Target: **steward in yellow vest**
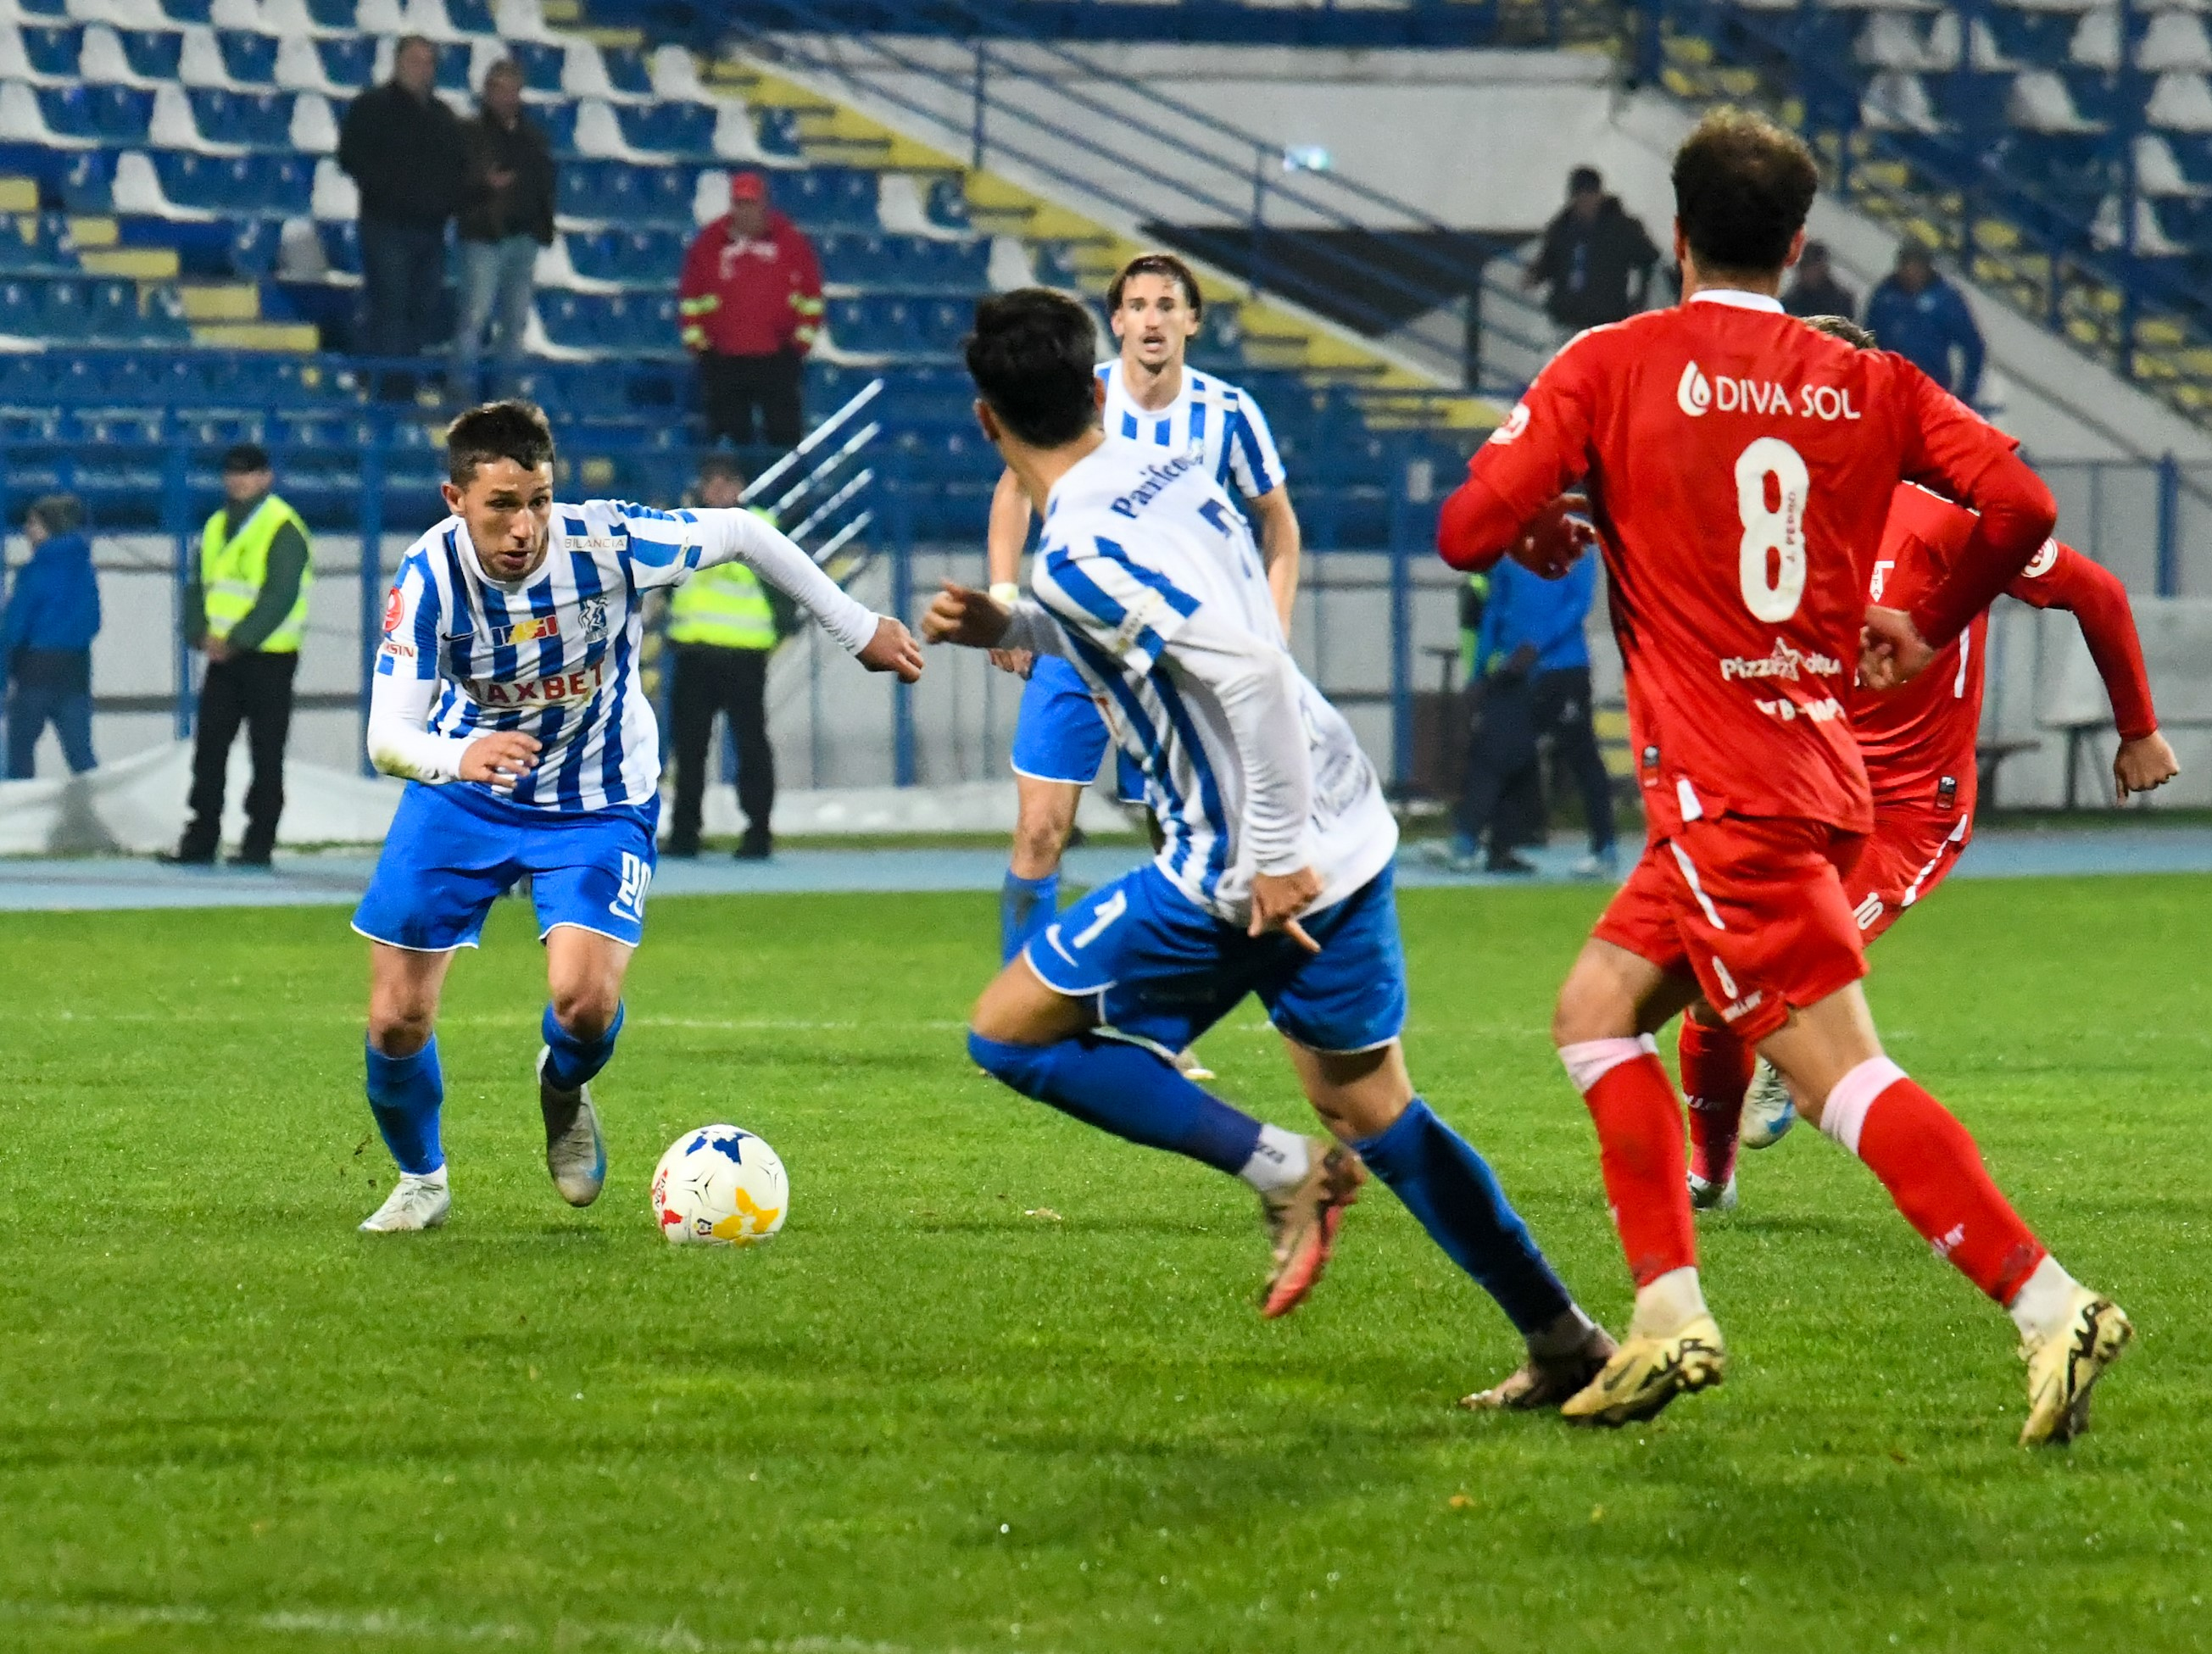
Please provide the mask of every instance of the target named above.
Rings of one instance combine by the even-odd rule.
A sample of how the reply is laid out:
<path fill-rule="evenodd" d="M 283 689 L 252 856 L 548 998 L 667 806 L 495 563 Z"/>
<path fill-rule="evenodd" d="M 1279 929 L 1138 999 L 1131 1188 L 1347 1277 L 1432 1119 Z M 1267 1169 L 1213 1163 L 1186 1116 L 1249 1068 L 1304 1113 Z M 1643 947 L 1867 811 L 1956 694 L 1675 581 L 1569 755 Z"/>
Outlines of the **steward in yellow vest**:
<path fill-rule="evenodd" d="M 738 801 L 746 825 L 736 854 L 740 860 L 764 859 L 771 853 L 770 822 L 775 794 L 775 760 L 768 733 L 765 695 L 768 666 L 777 642 L 794 628 L 795 612 L 781 593 L 771 591 L 744 563 L 733 562 L 696 573 L 672 593 L 665 635 L 673 656 L 671 705 L 674 792 L 670 831 L 664 854 L 694 857 L 699 851 L 714 719 L 725 715 L 738 752 Z M 722 509 L 740 504 L 746 479 L 733 459 L 714 453 L 702 464 L 698 493 L 702 505 Z"/>
<path fill-rule="evenodd" d="M 186 641 L 206 654 L 207 667 L 198 701 L 190 819 L 172 861 L 210 863 L 218 848 L 228 751 L 243 724 L 252 757 L 252 778 L 246 800 L 247 829 L 233 860 L 235 865 L 268 865 L 283 806 L 283 768 L 300 651 L 305 636 L 313 576 L 311 541 L 305 525 L 290 506 L 273 492 L 273 471 L 266 452 L 255 444 L 240 444 L 226 454 L 222 470 L 226 503 L 207 520 L 183 609 Z"/>

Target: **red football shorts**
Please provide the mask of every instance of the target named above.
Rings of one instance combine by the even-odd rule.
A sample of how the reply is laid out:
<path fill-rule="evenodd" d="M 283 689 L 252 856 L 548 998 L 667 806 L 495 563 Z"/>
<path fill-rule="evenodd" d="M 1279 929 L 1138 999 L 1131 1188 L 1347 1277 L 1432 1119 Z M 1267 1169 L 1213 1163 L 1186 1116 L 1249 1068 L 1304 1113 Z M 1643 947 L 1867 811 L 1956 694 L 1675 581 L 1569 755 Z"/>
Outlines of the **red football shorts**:
<path fill-rule="evenodd" d="M 1906 909 L 1928 895 L 1948 876 L 1970 839 L 1971 811 L 1920 804 L 1877 805 L 1875 829 L 1844 880 L 1846 896 L 1864 939 L 1869 942 L 1884 933 Z"/>
<path fill-rule="evenodd" d="M 1792 1008 L 1812 1005 L 1865 975 L 1863 941 L 1842 879 L 1861 851 L 1864 837 L 1802 818 L 1724 816 L 1687 823 L 1674 838 L 1650 846 L 1594 929 L 1594 937 L 1624 948 L 1672 975 L 1693 974 L 1709 1002 L 1738 1037 L 1754 1044 L 1782 1026 Z"/>

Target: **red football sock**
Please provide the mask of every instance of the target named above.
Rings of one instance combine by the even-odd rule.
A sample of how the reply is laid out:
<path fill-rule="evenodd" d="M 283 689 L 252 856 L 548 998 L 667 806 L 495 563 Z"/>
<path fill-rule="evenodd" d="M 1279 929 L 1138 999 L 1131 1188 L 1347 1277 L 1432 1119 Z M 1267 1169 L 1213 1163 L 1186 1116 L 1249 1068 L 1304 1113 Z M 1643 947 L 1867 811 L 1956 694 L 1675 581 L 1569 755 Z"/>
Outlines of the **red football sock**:
<path fill-rule="evenodd" d="M 1713 1185 L 1724 1183 L 1733 1172 L 1737 1158 L 1741 1111 L 1753 1070 L 1753 1050 L 1724 1029 L 1710 1027 L 1686 1016 L 1680 1025 L 1678 1051 L 1681 1083 L 1689 1112 L 1690 1171 Z"/>
<path fill-rule="evenodd" d="M 1622 1038 L 1568 1045 L 1560 1053 L 1592 1113 L 1600 1141 L 1602 1174 L 1613 1219 L 1632 1274 L 1639 1288 L 1673 1269 L 1696 1266 L 1694 1225 L 1687 1196 L 1682 1123 L 1674 1088 L 1649 1042 Z"/>
<path fill-rule="evenodd" d="M 1936 1251 L 2000 1305 L 2008 1304 L 2047 1252 L 1990 1180 L 1970 1133 L 1941 1104 L 1887 1058 L 1869 1060 L 1838 1082 L 1823 1110 L 1823 1129 L 1858 1156 L 1884 1183 L 1903 1215 Z"/>

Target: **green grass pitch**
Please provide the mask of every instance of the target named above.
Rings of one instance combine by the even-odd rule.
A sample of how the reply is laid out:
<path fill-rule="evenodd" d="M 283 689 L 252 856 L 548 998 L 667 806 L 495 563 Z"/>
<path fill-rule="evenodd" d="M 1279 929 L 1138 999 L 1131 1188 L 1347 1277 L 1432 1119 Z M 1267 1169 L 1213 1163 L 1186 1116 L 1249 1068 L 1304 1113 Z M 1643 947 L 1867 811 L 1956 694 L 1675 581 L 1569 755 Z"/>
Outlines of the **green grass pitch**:
<path fill-rule="evenodd" d="M 354 1232 L 392 1175 L 359 1097 L 363 949 L 336 909 L 10 916 L 0 1086 L 0 1649 L 1058 1650 L 2154 1649 L 2212 1646 L 2212 1133 L 2205 1110 L 2212 881 L 2181 878 L 1955 885 L 1880 946 L 1872 993 L 1894 1053 L 1973 1126 L 2002 1182 L 2074 1271 L 2121 1298 L 2141 1335 L 2073 1450 L 2028 1455 L 2012 1445 L 2025 1403 L 2008 1323 L 1917 1242 L 1864 1171 L 1809 1131 L 1747 1160 L 1744 1211 L 1706 1227 L 1706 1284 L 1735 1358 L 1729 1383 L 1638 1430 L 1583 1434 L 1546 1418 L 1474 1419 L 1450 1404 L 1516 1360 L 1510 1329 L 1378 1185 L 1349 1218 L 1336 1267 L 1298 1315 L 1264 1326 L 1251 1306 L 1265 1258 L 1251 1200 L 1228 1179 L 1108 1140 L 988 1083 L 965 1063 L 959 1019 L 994 962 L 994 907 L 983 897 L 664 900 L 635 967 L 624 1045 L 600 1088 L 613 1176 L 598 1207 L 573 1213 L 550 1190 L 528 1079 L 544 982 L 523 909 L 502 903 L 483 951 L 458 963 L 443 1025 L 455 1214 L 442 1233 L 376 1239 Z M 1599 1191 L 1593 1135 L 1544 1036 L 1550 994 L 1600 901 L 1593 891 L 1407 892 L 1416 1079 L 1489 1154 L 1571 1285 L 1616 1327 L 1630 1295 Z M 763 1132 L 790 1166 L 795 1200 L 784 1235 L 751 1251 L 672 1250 L 646 1213 L 649 1168 L 680 1130 L 724 1117 Z M 1204 1044 L 1230 1095 L 1285 1123 L 1304 1118 L 1273 1038 L 1249 1005 Z"/>

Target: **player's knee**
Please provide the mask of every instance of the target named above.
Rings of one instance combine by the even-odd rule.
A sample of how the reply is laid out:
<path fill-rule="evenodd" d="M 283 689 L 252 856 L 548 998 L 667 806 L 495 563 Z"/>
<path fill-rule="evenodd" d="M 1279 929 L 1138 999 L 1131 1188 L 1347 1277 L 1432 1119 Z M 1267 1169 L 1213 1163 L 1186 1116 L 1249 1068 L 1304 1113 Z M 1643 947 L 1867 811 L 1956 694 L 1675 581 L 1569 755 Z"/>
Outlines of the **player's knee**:
<path fill-rule="evenodd" d="M 1024 876 L 1038 877 L 1057 865 L 1062 855 L 1071 824 L 1056 812 L 1024 815 L 1018 822 L 1013 839 L 1013 854 L 1018 864 L 1030 866 L 1039 870 Z"/>
<path fill-rule="evenodd" d="M 434 1030 L 434 1006 L 395 996 L 378 996 L 371 1000 L 367 1034 L 369 1045 L 381 1055 L 396 1058 L 410 1056 L 421 1050 L 428 1043 Z"/>
<path fill-rule="evenodd" d="M 980 1029 L 971 1029 L 967 1041 L 970 1057 L 983 1071 L 1025 1096 L 1042 1097 L 1049 1062 L 1049 1048 L 993 1037 Z"/>
<path fill-rule="evenodd" d="M 553 1012 L 563 1029 L 580 1040 L 598 1040 L 613 1025 L 620 1006 L 619 985 L 606 982 L 592 981 L 557 985 L 552 994 Z"/>
<path fill-rule="evenodd" d="M 1578 970 L 1570 976 L 1556 1000 L 1551 1030 L 1554 1045 L 1560 1048 L 1592 1040 L 1617 1037 L 1635 1033 L 1634 1006 L 1614 1003 L 1614 997 Z"/>

